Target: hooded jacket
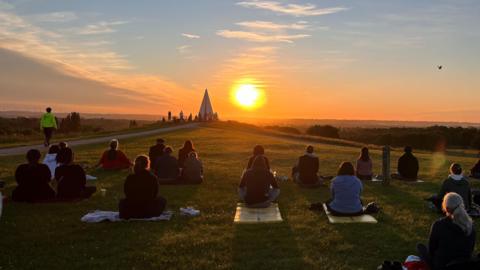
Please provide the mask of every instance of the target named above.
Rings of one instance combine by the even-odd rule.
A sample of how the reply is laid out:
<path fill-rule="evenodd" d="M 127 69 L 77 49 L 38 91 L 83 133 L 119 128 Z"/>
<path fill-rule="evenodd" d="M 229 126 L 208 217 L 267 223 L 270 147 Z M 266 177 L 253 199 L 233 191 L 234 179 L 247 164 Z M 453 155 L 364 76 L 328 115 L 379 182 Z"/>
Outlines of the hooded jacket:
<path fill-rule="evenodd" d="M 304 184 L 314 184 L 318 182 L 318 178 L 317 173 L 319 169 L 319 158 L 315 155 L 312 153 L 306 153 L 306 154 L 300 157 L 299 156 L 298 166 L 299 180 Z"/>
<path fill-rule="evenodd" d="M 398 161 L 398 173 L 399 173 L 401 177 L 408 179 L 416 180 L 418 175 L 419 167 L 419 163 L 417 158 L 411 153 L 406 153 L 400 157 Z"/>
<path fill-rule="evenodd" d="M 445 195 L 450 192 L 454 192 L 458 194 L 462 197 L 466 210 L 470 209 L 472 204 L 472 198 L 471 189 L 469 183 L 466 178 L 462 175 L 456 175 L 452 174 L 443 182 L 442 186 L 438 195 L 439 200 L 443 201 Z"/>

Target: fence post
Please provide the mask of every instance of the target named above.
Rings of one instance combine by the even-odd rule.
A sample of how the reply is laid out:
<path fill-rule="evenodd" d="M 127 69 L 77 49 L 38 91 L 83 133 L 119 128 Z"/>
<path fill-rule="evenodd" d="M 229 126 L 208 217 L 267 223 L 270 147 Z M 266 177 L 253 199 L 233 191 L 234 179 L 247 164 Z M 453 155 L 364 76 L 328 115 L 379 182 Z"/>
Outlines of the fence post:
<path fill-rule="evenodd" d="M 382 168 L 383 184 L 385 185 L 389 185 L 390 183 L 391 176 L 390 169 L 390 148 L 388 145 L 383 147 L 382 164 Z"/>

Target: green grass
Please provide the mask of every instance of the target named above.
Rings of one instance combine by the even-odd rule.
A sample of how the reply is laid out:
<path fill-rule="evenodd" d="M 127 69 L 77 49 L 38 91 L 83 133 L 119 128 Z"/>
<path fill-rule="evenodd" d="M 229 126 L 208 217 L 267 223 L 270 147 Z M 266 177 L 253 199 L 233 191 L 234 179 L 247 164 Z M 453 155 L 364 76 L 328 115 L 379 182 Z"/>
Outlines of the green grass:
<path fill-rule="evenodd" d="M 202 211 L 201 216 L 192 218 L 175 215 L 170 222 L 136 222 L 85 224 L 80 222 L 81 216 L 94 209 L 116 210 L 118 200 L 123 197 L 122 187 L 127 172 L 106 172 L 93 170 L 88 173 L 98 176 L 97 186 L 108 189 L 106 198 L 96 194 L 89 200 L 77 203 L 63 204 L 26 204 L 8 203 L 0 221 L 0 269 L 370 269 L 374 269 L 385 259 L 403 260 L 408 254 L 415 254 L 415 243 L 426 241 L 431 223 L 440 217 L 426 208 L 422 199 L 436 191 L 447 172 L 448 165 L 455 160 L 468 169 L 476 160 L 472 157 L 434 155 L 420 152 L 421 176 L 427 182 L 422 184 L 394 183 L 389 187 L 374 183 L 365 183 L 364 201 L 377 201 L 384 210 L 377 216 L 379 224 L 349 224 L 331 225 L 324 214 L 312 212 L 307 209 L 310 203 L 327 200 L 330 192 L 326 187 L 315 190 L 300 189 L 291 182 L 281 182 L 280 208 L 285 221 L 279 224 L 235 225 L 233 219 L 237 199 L 236 190 L 240 175 L 255 144 L 264 144 L 273 169 L 281 175 L 288 175 L 291 167 L 304 149 L 305 142 L 221 128 L 206 128 L 178 131 L 162 135 L 177 151 L 185 139 L 193 139 L 205 166 L 206 182 L 199 186 L 162 186 L 160 192 L 168 201 L 168 208 L 176 211 L 183 206 L 194 206 Z M 321 144 L 314 144 L 321 159 L 321 174 L 333 175 L 341 161 L 353 161 L 358 157 L 359 148 Z M 23 157 L 2 157 L 0 161 L 0 178 L 7 180 L 7 194 L 14 188 L 13 173 L 16 165 L 23 161 Z M 104 149 L 104 144 L 75 148 L 77 161 L 94 166 Z M 121 141 L 121 146 L 130 158 L 147 151 L 155 137 Z M 380 171 L 380 150 L 372 150 L 376 171 Z M 392 152 L 393 161 L 402 153 Z"/>

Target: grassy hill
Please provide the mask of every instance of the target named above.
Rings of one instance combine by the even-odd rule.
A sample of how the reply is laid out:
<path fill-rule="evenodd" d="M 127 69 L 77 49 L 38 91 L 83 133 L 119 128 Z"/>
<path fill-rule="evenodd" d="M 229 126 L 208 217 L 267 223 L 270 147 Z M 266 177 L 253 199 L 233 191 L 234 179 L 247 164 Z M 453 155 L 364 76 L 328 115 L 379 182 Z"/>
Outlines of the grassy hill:
<path fill-rule="evenodd" d="M 205 165 L 206 182 L 199 186 L 162 186 L 160 192 L 168 201 L 168 208 L 176 211 L 183 206 L 194 206 L 202 211 L 201 217 L 191 218 L 175 215 L 170 222 L 137 222 L 86 224 L 80 222 L 81 216 L 94 209 L 116 210 L 118 200 L 123 197 L 123 183 L 128 171 L 120 172 L 87 171 L 99 178 L 96 185 L 108 189 L 106 198 L 96 193 L 90 200 L 68 204 L 26 204 L 8 203 L 0 220 L 0 269 L 369 269 L 373 269 L 385 259 L 403 260 L 408 254 L 415 254 L 415 243 L 426 241 L 431 223 L 439 217 L 426 208 L 422 199 L 438 189 L 440 183 L 446 175 L 448 166 L 453 161 L 459 162 L 467 169 L 477 160 L 470 156 L 452 156 L 423 152 L 418 154 L 421 167 L 421 178 L 428 181 L 422 184 L 394 183 L 388 188 L 376 183 L 366 183 L 363 200 L 378 202 L 384 210 L 377 216 L 379 224 L 330 225 L 324 214 L 312 212 L 307 209 L 310 203 L 329 199 L 329 189 L 325 187 L 315 190 L 300 189 L 291 182 L 282 182 L 279 203 L 285 221 L 279 224 L 235 225 L 233 219 L 237 200 L 236 191 L 240 175 L 255 144 L 264 144 L 273 169 L 280 175 L 288 175 L 298 156 L 303 153 L 307 140 L 262 134 L 216 124 L 194 130 L 180 131 L 162 135 L 177 151 L 185 139 L 192 139 Z M 321 174 L 334 175 L 341 161 L 353 161 L 358 157 L 359 147 L 335 145 L 324 142 L 312 142 L 321 160 Z M 13 172 L 16 166 L 24 159 L 19 157 L 0 158 L 0 178 L 7 180 L 7 194 L 14 188 Z M 121 141 L 121 147 L 132 160 L 137 154 L 146 153 L 155 137 Z M 75 149 L 77 162 L 94 165 L 106 145 L 91 145 Z M 372 155 L 376 172 L 380 170 L 380 150 L 374 149 Z M 401 152 L 392 152 L 394 161 Z"/>

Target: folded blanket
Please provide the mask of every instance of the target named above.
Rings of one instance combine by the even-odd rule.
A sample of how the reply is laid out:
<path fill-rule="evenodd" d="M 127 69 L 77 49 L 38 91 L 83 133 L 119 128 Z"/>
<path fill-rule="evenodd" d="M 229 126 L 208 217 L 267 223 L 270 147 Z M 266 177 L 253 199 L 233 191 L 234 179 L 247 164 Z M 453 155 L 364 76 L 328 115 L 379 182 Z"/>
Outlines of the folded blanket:
<path fill-rule="evenodd" d="M 87 214 L 81 218 L 82 223 L 83 222 L 90 223 L 96 223 L 104 221 L 116 222 L 123 221 L 166 221 L 170 220 L 174 212 L 168 211 L 163 212 L 160 216 L 156 217 L 141 219 L 131 219 L 127 220 L 119 218 L 119 212 L 109 211 L 103 211 L 97 210 L 95 211 Z"/>

